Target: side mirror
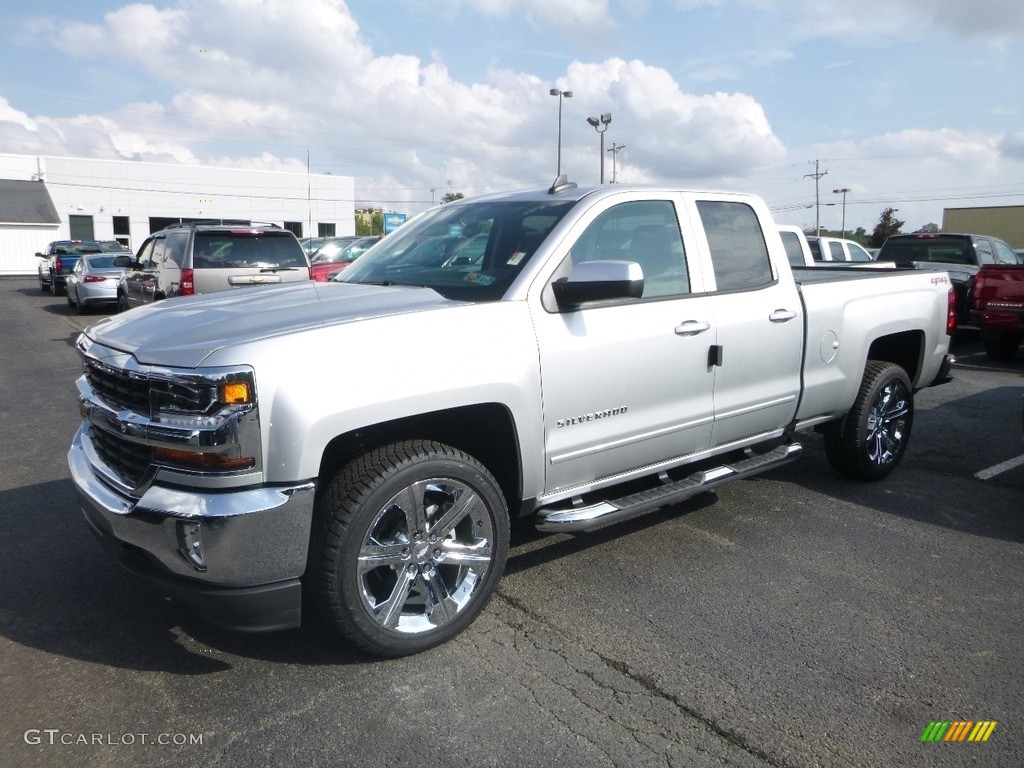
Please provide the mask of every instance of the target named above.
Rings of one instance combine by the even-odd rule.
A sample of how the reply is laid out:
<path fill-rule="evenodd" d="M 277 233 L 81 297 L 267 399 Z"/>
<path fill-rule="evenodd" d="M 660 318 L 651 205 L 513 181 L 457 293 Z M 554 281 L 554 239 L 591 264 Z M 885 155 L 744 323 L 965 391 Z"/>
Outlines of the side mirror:
<path fill-rule="evenodd" d="M 35 255 L 38 258 L 48 258 L 45 254 L 38 252 L 36 252 Z"/>
<path fill-rule="evenodd" d="M 113 263 L 114 267 L 127 268 L 133 266 L 134 260 L 131 255 L 120 255 L 114 258 Z"/>
<path fill-rule="evenodd" d="M 642 269 L 638 263 L 627 261 L 589 261 L 575 265 L 569 276 L 551 283 L 556 301 L 560 308 L 569 310 L 576 309 L 587 303 L 619 299 L 640 299 L 643 293 L 644 280 Z"/>

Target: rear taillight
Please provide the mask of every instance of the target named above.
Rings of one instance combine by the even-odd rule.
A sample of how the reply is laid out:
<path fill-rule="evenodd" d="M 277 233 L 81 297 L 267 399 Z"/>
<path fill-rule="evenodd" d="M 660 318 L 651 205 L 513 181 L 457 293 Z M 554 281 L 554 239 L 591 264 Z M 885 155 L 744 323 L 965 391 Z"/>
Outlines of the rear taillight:
<path fill-rule="evenodd" d="M 54 263 L 55 271 L 59 273 L 63 270 L 63 266 L 62 259 L 58 256 L 57 256 Z"/>
<path fill-rule="evenodd" d="M 103 282 L 106 278 L 102 276 L 94 275 L 87 275 L 83 278 L 82 282 L 86 283 L 90 283 Z"/>
<path fill-rule="evenodd" d="M 957 324 L 956 313 L 956 295 L 954 290 L 951 286 L 947 294 L 947 309 L 946 334 L 952 336 L 956 329 Z"/>
<path fill-rule="evenodd" d="M 192 269 L 183 268 L 181 271 L 181 277 L 179 287 L 179 292 L 181 296 L 194 295 L 195 293 L 194 280 L 194 270 Z"/>

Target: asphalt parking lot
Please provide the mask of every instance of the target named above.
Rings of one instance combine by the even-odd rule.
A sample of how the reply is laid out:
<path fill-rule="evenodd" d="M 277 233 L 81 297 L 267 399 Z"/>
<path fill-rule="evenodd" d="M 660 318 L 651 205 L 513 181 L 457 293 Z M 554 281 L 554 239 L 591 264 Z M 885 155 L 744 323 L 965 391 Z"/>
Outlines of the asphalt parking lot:
<path fill-rule="evenodd" d="M 212 628 L 122 572 L 93 539 L 77 510 L 65 458 L 78 419 L 73 382 L 80 372 L 72 340 L 95 316 L 78 317 L 63 300 L 40 292 L 34 279 L 0 279 L 0 542 L 0 765 L 21 766 L 626 766 L 1018 766 L 1024 764 L 1024 467 L 1011 461 L 1022 453 L 1023 351 L 1009 363 L 991 364 L 971 336 L 956 339 L 955 382 L 919 393 L 913 439 L 903 465 L 888 480 L 870 485 L 846 481 L 829 468 L 818 437 L 810 434 L 799 462 L 612 528 L 574 537 L 519 532 L 499 592 L 479 620 L 453 642 L 415 657 L 383 662 L 357 654 L 316 626 L 272 635 L 238 635 Z M 922 742 L 922 734 L 933 721 L 997 722 L 986 742 Z"/>

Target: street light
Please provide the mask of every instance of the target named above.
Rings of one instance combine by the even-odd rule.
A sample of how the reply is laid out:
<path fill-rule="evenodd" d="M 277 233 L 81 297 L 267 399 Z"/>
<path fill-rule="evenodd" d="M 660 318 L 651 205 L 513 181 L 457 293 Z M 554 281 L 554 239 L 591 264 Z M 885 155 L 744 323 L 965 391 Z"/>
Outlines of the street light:
<path fill-rule="evenodd" d="M 559 100 L 558 111 L 557 155 L 556 168 L 556 178 L 561 176 L 561 139 L 562 117 L 562 98 L 571 98 L 573 95 L 571 91 L 565 91 L 553 88 L 548 92 L 553 96 L 558 96 Z"/>
<path fill-rule="evenodd" d="M 843 188 L 839 189 L 833 189 L 834 194 L 843 194 L 842 211 L 842 230 L 841 228 L 842 235 L 845 239 L 845 218 L 846 196 L 851 190 L 848 188 Z"/>
<path fill-rule="evenodd" d="M 612 118 L 611 113 L 603 113 L 600 118 L 592 117 L 588 117 L 587 121 L 598 133 L 600 137 L 600 183 L 604 185 L 604 157 L 605 153 L 604 144 L 604 134 L 607 130 Z"/>

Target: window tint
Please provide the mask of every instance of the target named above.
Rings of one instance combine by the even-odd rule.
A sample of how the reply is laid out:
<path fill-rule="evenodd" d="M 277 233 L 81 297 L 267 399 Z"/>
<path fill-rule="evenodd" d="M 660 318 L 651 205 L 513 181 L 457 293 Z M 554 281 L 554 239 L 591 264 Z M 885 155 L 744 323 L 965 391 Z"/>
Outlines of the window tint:
<path fill-rule="evenodd" d="M 138 255 L 138 262 L 144 267 L 151 259 L 155 240 L 148 240 L 143 246 Z"/>
<path fill-rule="evenodd" d="M 846 261 L 846 259 L 842 243 L 832 241 L 828 243 L 831 260 L 834 261 Z"/>
<path fill-rule="evenodd" d="M 814 261 L 819 262 L 824 261 L 821 249 L 820 242 L 816 240 L 809 240 L 808 244 Z"/>
<path fill-rule="evenodd" d="M 892 261 L 900 263 L 927 261 L 941 263 L 974 264 L 975 258 L 969 238 L 937 235 L 903 237 L 897 236 L 891 237 L 885 242 L 878 256 L 878 261 Z"/>
<path fill-rule="evenodd" d="M 143 264 L 144 267 L 149 268 L 160 265 L 163 261 L 166 248 L 166 238 L 160 237 L 154 241 L 154 245 L 149 260 Z"/>
<path fill-rule="evenodd" d="M 674 207 L 670 201 L 639 201 L 620 204 L 600 214 L 574 245 L 571 253 L 574 262 L 601 260 L 618 260 L 637 262 L 642 269 L 644 280 L 643 298 L 688 294 L 690 289 L 684 249 Z"/>
<path fill-rule="evenodd" d="M 188 237 L 187 233 L 176 233 L 167 236 L 164 254 L 165 266 L 174 266 L 180 268 L 183 266 Z"/>
<path fill-rule="evenodd" d="M 1006 265 L 1014 265 L 1020 263 L 1016 253 L 1005 244 L 1000 241 L 992 241 L 993 246 L 995 253 L 996 263 Z"/>
<path fill-rule="evenodd" d="M 194 240 L 193 269 L 205 269 L 245 268 L 250 267 L 307 268 L 308 264 L 301 246 L 291 233 L 241 230 L 240 231 L 196 232 Z"/>
<path fill-rule="evenodd" d="M 992 249 L 992 243 L 988 240 L 979 238 L 975 244 L 978 255 L 979 264 L 991 264 L 995 263 L 995 256 Z"/>
<path fill-rule="evenodd" d="M 850 255 L 850 260 L 854 262 L 868 262 L 872 261 L 870 254 L 865 249 L 858 245 L 852 242 L 847 244 Z"/>
<path fill-rule="evenodd" d="M 784 245 L 789 263 L 793 266 L 805 266 L 804 255 L 800 243 L 798 235 L 794 232 L 782 231 L 780 235 Z"/>
<path fill-rule="evenodd" d="M 766 246 L 759 221 L 753 209 L 745 203 L 714 201 L 697 201 L 697 207 L 708 241 L 718 291 L 751 289 L 771 284 L 774 280 Z"/>

